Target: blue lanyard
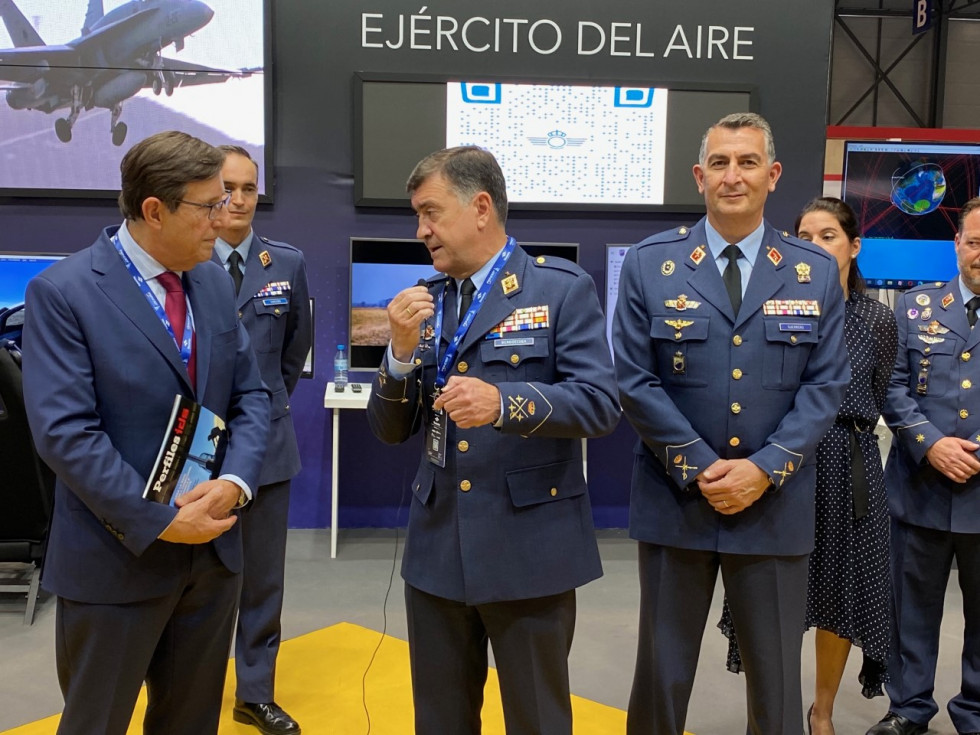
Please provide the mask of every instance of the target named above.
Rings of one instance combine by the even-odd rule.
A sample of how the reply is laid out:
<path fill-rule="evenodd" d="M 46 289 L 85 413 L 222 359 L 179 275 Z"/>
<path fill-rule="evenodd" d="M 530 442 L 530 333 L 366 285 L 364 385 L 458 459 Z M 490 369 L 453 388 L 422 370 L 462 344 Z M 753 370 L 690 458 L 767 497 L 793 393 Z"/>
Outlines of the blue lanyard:
<path fill-rule="evenodd" d="M 174 341 L 176 346 L 177 342 L 171 323 L 159 301 L 124 250 L 117 232 L 112 238 L 112 242 L 130 274 Z M 193 328 L 190 310 L 189 307 L 186 311 L 186 316 L 183 337 L 179 345 L 180 355 L 185 367 L 188 365 L 191 354 Z"/>
<path fill-rule="evenodd" d="M 492 267 L 480 288 L 475 294 L 472 302 L 465 315 L 461 320 L 458 328 L 445 353 L 438 363 L 435 385 L 437 389 L 441 388 L 446 384 L 448 374 L 454 363 L 461 343 L 487 295 L 495 282 L 498 275 L 508 261 L 517 244 L 513 237 L 508 237 L 508 241 Z M 443 286 L 437 307 L 435 321 L 435 335 L 438 355 L 438 347 L 442 330 L 445 297 L 447 285 Z"/>

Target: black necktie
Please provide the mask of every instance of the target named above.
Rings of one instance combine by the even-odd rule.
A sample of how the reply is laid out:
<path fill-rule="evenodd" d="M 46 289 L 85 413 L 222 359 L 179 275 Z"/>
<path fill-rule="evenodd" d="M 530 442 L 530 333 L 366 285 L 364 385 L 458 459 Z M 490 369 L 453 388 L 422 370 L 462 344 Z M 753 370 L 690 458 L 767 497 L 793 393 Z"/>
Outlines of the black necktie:
<path fill-rule="evenodd" d="M 243 279 L 243 275 L 241 267 L 242 261 L 241 255 L 237 250 L 233 250 L 228 259 L 229 272 L 234 282 L 236 295 L 238 295 L 240 291 Z"/>
<path fill-rule="evenodd" d="M 459 320 L 463 320 L 472 302 L 473 296 L 476 290 L 475 284 L 470 278 L 466 278 L 460 286 Z"/>
<path fill-rule="evenodd" d="M 967 302 L 967 316 L 968 322 L 971 328 L 977 323 L 977 311 L 980 306 L 980 296 L 975 296 Z"/>
<path fill-rule="evenodd" d="M 742 300 L 741 273 L 736 261 L 741 256 L 741 251 L 737 245 L 729 245 L 724 249 L 723 253 L 728 259 L 728 263 L 723 273 L 723 280 L 731 302 L 735 315 L 737 316 Z"/>

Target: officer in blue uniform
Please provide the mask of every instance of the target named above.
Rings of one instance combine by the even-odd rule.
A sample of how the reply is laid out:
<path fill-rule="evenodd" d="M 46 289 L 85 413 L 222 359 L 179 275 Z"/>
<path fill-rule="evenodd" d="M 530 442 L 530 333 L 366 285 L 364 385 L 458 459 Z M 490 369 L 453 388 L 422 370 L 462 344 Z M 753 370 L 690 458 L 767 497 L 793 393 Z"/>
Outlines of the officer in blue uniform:
<path fill-rule="evenodd" d="M 575 623 L 575 588 L 602 575 L 582 461 L 581 438 L 609 434 L 620 418 L 613 369 L 603 333 L 603 319 L 592 279 L 575 264 L 559 259 L 529 257 L 505 232 L 507 201 L 503 176 L 492 154 L 472 146 L 438 151 L 419 163 L 408 182 L 419 231 L 441 276 L 399 292 L 387 307 L 392 336 L 387 356 L 374 381 L 367 411 L 372 431 L 385 443 L 400 443 L 420 430 L 424 435 L 423 455 L 415 478 L 403 565 L 417 734 L 479 733 L 489 639 L 498 669 L 507 734 L 570 735 L 571 715 L 567 662 Z"/>
<path fill-rule="evenodd" d="M 264 382 L 272 393 L 270 434 L 260 477 L 260 486 L 252 508 L 241 516 L 245 565 L 236 634 L 235 653 L 237 684 L 234 720 L 254 725 L 266 735 L 299 734 L 299 724 L 274 701 L 275 666 L 280 643 L 286 539 L 291 478 L 299 472 L 301 465 L 289 400 L 303 369 L 311 345 L 312 333 L 306 268 L 303 253 L 291 246 L 256 235 L 251 228 L 258 199 L 257 166 L 245 149 L 237 146 L 220 146 L 226 155 L 221 174 L 230 198 L 226 220 L 211 258 L 226 268 L 235 283 L 239 316 L 248 331 Z"/>
<path fill-rule="evenodd" d="M 804 625 L 808 556 L 814 544 L 815 447 L 837 413 L 849 375 L 843 336 L 844 304 L 835 260 L 819 248 L 774 230 L 763 218 L 764 203 L 780 176 L 768 123 L 758 115 L 746 113 L 725 117 L 706 132 L 694 174 L 706 202 L 707 216 L 691 228 L 683 227 L 651 237 L 630 250 L 623 264 L 613 330 L 617 374 L 624 414 L 638 432 L 630 508 L 630 533 L 639 543 L 641 601 L 638 652 L 626 732 L 634 734 L 682 735 L 702 637 L 719 567 L 723 578 L 744 660 L 748 695 L 748 731 L 755 734 L 788 735 L 802 732 L 800 655 Z"/>
<path fill-rule="evenodd" d="M 896 306 L 899 348 L 883 416 L 895 435 L 884 474 L 892 523 L 892 545 L 898 651 L 889 670 L 890 681 L 886 686 L 891 705 L 884 719 L 869 730 L 869 735 L 916 735 L 924 732 L 939 709 L 933 695 L 943 602 L 952 561 L 956 559 L 965 620 L 961 690 L 946 706 L 958 734 L 980 733 L 980 474 L 980 409 L 976 392 L 980 387 L 980 329 L 974 328 L 980 295 L 980 198 L 971 199 L 961 211 L 955 245 L 960 276 L 947 283 L 936 283 L 911 289 L 899 297 Z"/>

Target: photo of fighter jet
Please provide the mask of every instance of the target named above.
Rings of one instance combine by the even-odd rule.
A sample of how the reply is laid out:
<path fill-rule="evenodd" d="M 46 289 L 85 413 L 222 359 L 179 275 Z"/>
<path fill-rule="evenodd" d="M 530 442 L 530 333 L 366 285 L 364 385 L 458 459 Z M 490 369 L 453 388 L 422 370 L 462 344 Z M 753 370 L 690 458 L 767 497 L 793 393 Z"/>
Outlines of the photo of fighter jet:
<path fill-rule="evenodd" d="M 183 51 L 188 37 L 206 27 L 216 12 L 201 0 L 130 0 L 106 13 L 102 0 L 89 0 L 80 36 L 64 44 L 47 45 L 13 0 L 0 0 L 0 16 L 14 47 L 0 49 L 0 90 L 5 91 L 7 105 L 14 110 L 34 110 L 50 114 L 65 110 L 65 116 L 55 118 L 54 127 L 58 140 L 66 144 L 72 140 L 74 127 L 82 113 L 98 108 L 110 110 L 109 132 L 113 146 L 121 146 L 127 138 L 128 125 L 121 120 L 124 102 L 147 88 L 154 94 L 171 96 L 178 88 L 222 83 L 234 78 L 245 78 L 262 71 L 262 67 L 223 69 L 165 57 L 163 51 L 172 45 L 175 54 Z"/>

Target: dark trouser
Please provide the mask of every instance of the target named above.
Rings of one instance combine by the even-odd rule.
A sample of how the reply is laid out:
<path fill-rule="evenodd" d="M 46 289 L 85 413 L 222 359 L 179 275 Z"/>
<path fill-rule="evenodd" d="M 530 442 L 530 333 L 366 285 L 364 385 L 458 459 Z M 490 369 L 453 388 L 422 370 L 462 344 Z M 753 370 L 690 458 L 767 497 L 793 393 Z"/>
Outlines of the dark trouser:
<path fill-rule="evenodd" d="M 702 638 L 719 568 L 725 585 L 746 676 L 748 711 L 748 732 L 754 735 L 802 735 L 801 658 L 807 587 L 808 556 L 771 556 L 722 554 L 639 543 L 639 569 L 641 597 L 637 660 L 627 719 L 627 735 L 683 735 Z"/>
<path fill-rule="evenodd" d="M 980 534 L 960 534 L 914 526 L 892 519 L 892 554 L 898 655 L 891 658 L 890 683 L 885 686 L 891 701 L 891 710 L 921 724 L 927 724 L 939 711 L 933 695 L 944 601 L 952 560 L 956 558 L 965 619 L 961 690 L 949 703 L 947 709 L 958 733 L 980 732 Z"/>
<path fill-rule="evenodd" d="M 508 735 L 571 735 L 572 724 L 567 661 L 572 642 L 576 611 L 574 590 L 547 597 L 472 606 L 430 595 L 406 584 L 405 590 L 412 677 L 416 735 L 478 735 L 481 731 L 481 711 L 488 664 L 487 641 L 492 645 L 499 678 L 506 731 Z"/>
<path fill-rule="evenodd" d="M 240 578 L 222 565 L 210 544 L 188 546 L 186 571 L 170 596 L 125 604 L 90 604 L 58 598 L 56 620 L 56 655 L 59 680 L 66 703 L 58 730 L 58 735 L 125 735 L 142 682 L 147 682 L 148 702 L 143 731 L 146 735 L 206 735 L 217 730 Z"/>
<path fill-rule="evenodd" d="M 245 702 L 266 703 L 274 700 L 275 667 L 281 639 L 281 614 L 283 603 L 285 557 L 290 489 L 290 481 L 261 486 L 251 506 L 240 514 L 243 540 L 244 568 L 235 643 L 236 675 L 237 679 L 236 696 Z"/>

